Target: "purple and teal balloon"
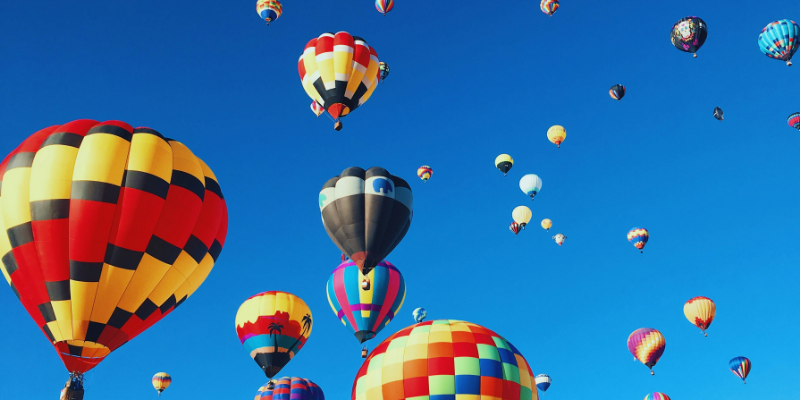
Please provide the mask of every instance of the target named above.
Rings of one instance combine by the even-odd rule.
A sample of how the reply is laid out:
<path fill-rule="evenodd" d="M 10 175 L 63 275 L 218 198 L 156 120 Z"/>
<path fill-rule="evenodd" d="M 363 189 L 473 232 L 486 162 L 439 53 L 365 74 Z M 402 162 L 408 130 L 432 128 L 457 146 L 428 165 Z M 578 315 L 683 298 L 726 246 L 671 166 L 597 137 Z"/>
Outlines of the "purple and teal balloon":
<path fill-rule="evenodd" d="M 254 400 L 324 400 L 324 393 L 318 385 L 309 380 L 295 377 L 284 377 L 279 379 L 273 380 L 259 388 Z"/>
<path fill-rule="evenodd" d="M 376 9 L 385 16 L 388 13 L 393 9 L 394 5 L 394 1 L 392 0 L 376 0 L 375 5 Z"/>
<path fill-rule="evenodd" d="M 796 113 L 792 113 L 788 118 L 788 125 L 796 129 L 800 130 L 800 112 Z"/>
<path fill-rule="evenodd" d="M 749 359 L 745 357 L 740 356 L 732 359 L 729 363 L 729 367 L 732 372 L 738 377 L 742 379 L 746 385 L 746 379 L 751 369 L 751 363 Z"/>
<path fill-rule="evenodd" d="M 788 66 L 792 65 L 790 60 L 798 48 L 798 36 L 800 36 L 800 26 L 792 20 L 785 19 L 783 20 L 775 21 L 766 26 L 759 35 L 758 42 L 761 51 L 766 55 L 771 58 L 785 61 Z"/>

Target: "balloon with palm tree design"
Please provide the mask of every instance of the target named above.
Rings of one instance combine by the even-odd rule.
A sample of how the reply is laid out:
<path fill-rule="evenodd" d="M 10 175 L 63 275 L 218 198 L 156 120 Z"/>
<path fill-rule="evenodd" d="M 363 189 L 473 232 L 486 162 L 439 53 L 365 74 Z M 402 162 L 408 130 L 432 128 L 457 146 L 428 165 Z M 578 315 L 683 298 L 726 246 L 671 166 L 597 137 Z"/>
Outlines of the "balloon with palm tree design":
<path fill-rule="evenodd" d="M 247 299 L 240 307 L 236 316 L 236 330 L 241 343 L 264 372 L 267 377 L 271 379 L 303 348 L 310 334 L 312 326 L 312 315 L 310 310 L 303 300 L 293 294 L 277 291 L 271 291 L 258 294 Z"/>

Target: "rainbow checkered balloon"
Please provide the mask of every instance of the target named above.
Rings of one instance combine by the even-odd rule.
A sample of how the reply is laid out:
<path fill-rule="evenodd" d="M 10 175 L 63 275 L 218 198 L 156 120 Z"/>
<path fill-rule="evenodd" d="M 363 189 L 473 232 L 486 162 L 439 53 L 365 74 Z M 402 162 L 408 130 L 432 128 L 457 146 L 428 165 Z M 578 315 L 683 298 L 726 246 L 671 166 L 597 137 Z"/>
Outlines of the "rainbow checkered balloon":
<path fill-rule="evenodd" d="M 383 341 L 372 353 L 364 363 L 356 376 L 351 395 L 351 400 L 379 400 L 479 398 L 501 400 L 538 400 L 534 377 L 528 362 L 510 342 L 491 330 L 469 322 L 450 320 L 437 320 L 424 322 L 404 328 Z"/>

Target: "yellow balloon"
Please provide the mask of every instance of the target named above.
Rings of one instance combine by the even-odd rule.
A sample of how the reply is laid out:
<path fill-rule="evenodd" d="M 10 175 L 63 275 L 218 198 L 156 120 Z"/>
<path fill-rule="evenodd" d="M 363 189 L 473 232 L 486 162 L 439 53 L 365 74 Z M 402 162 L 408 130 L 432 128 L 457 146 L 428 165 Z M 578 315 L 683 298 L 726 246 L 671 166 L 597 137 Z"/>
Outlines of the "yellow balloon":
<path fill-rule="evenodd" d="M 541 223 L 541 226 L 548 231 L 552 226 L 552 221 L 549 219 L 543 219 Z"/>
<path fill-rule="evenodd" d="M 559 125 L 555 125 L 549 128 L 547 132 L 547 136 L 550 141 L 555 144 L 560 148 L 560 144 L 565 140 L 566 136 L 566 131 L 564 127 Z"/>
<path fill-rule="evenodd" d="M 532 216 L 531 210 L 525 206 L 519 206 L 514 209 L 512 213 L 512 217 L 516 223 L 518 223 L 524 229 L 525 225 L 529 222 Z"/>
<path fill-rule="evenodd" d="M 706 337 L 707 335 L 706 330 L 711 324 L 715 316 L 716 309 L 715 304 L 711 299 L 702 296 L 693 298 L 687 301 L 684 306 L 684 312 L 687 319 L 693 324 L 702 330 Z"/>

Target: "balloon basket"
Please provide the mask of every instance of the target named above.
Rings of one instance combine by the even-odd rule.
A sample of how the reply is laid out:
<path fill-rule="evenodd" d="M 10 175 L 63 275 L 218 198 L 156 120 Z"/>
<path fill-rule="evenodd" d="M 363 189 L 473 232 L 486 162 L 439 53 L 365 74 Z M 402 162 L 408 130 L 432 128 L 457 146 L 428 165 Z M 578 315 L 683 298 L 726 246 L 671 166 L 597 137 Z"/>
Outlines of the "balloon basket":
<path fill-rule="evenodd" d="M 362 359 L 366 359 L 368 355 L 368 350 L 366 346 L 364 346 L 361 351 L 361 355 Z"/>

